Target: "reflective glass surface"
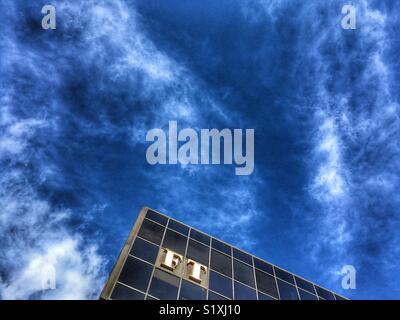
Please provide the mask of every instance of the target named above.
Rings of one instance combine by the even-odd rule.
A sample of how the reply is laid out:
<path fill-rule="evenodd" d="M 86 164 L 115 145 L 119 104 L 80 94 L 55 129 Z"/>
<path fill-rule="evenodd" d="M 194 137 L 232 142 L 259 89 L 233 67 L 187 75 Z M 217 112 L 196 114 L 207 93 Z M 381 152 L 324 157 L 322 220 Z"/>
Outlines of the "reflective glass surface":
<path fill-rule="evenodd" d="M 272 275 L 273 275 L 273 266 L 270 264 L 255 258 L 254 259 L 254 264 L 255 268 L 256 268 L 263 271 L 268 273 Z"/>
<path fill-rule="evenodd" d="M 187 256 L 188 258 L 200 263 L 207 267 L 209 262 L 209 247 L 201 244 L 195 241 L 190 239 L 188 245 L 187 252 Z"/>
<path fill-rule="evenodd" d="M 156 259 L 158 253 L 159 247 L 146 241 L 139 238 L 136 238 L 136 239 L 131 249 L 130 254 L 142 259 L 151 263 L 155 263 Z"/>
<path fill-rule="evenodd" d="M 315 294 L 315 292 L 313 284 L 305 280 L 295 276 L 296 283 L 298 287 L 307 291 L 313 294 Z"/>
<path fill-rule="evenodd" d="M 276 298 L 278 298 L 278 294 L 275 279 L 274 277 L 268 274 L 258 270 L 256 270 L 257 287 L 258 289 L 259 290 Z"/>
<path fill-rule="evenodd" d="M 210 237 L 207 235 L 203 233 L 197 231 L 193 229 L 191 229 L 190 233 L 190 237 L 208 246 L 210 245 Z"/>
<path fill-rule="evenodd" d="M 279 279 L 277 279 L 278 287 L 281 301 L 282 300 L 296 300 L 300 299 L 298 297 L 297 291 L 295 287 Z"/>
<path fill-rule="evenodd" d="M 294 278 L 292 274 L 285 271 L 279 268 L 275 267 L 274 266 L 275 272 L 276 277 L 286 281 L 294 285 Z"/>
<path fill-rule="evenodd" d="M 186 226 L 180 223 L 175 221 L 176 220 L 169 220 L 168 227 L 168 228 L 183 234 L 187 236 L 189 232 L 189 227 Z"/>
<path fill-rule="evenodd" d="M 211 269 L 215 270 L 227 276 L 231 277 L 232 275 L 232 259 L 229 257 L 225 255 L 214 250 L 212 250 L 211 255 L 211 261 L 210 265 Z"/>
<path fill-rule="evenodd" d="M 212 248 L 216 249 L 228 255 L 231 255 L 231 247 L 228 245 L 224 243 L 213 238 L 212 241 Z"/>
<path fill-rule="evenodd" d="M 302 300 L 318 300 L 317 296 L 314 295 L 301 289 L 299 289 L 299 293 L 301 301 Z"/>
<path fill-rule="evenodd" d="M 111 296 L 111 299 L 120 300 L 143 300 L 144 298 L 144 294 L 137 291 L 129 288 L 121 284 L 117 283 L 115 287 Z"/>
<path fill-rule="evenodd" d="M 151 210 L 148 210 L 146 214 L 146 218 L 147 218 L 154 221 L 159 223 L 165 226 L 167 224 L 168 218 L 155 212 Z"/>
<path fill-rule="evenodd" d="M 208 294 L 208 300 L 228 300 L 228 299 L 222 296 L 211 291 L 209 291 Z"/>
<path fill-rule="evenodd" d="M 203 288 L 188 281 L 184 280 L 182 280 L 182 282 L 179 297 L 180 300 L 205 300 L 206 298 L 206 289 Z"/>
<path fill-rule="evenodd" d="M 234 299 L 243 300 L 247 299 L 270 300 L 278 299 L 287 300 L 340 300 L 344 298 L 280 268 L 220 241 L 177 221 L 162 215 L 148 209 L 137 234 L 133 233 L 133 243 L 128 255 L 122 255 L 118 265 L 123 264 L 122 268 L 117 281 L 112 280 L 110 288 L 112 292 L 110 299 L 123 300 L 151 299 L 212 300 Z M 206 272 L 198 284 L 194 278 L 188 279 L 190 270 L 186 264 L 189 259 L 206 266 Z M 174 260 L 175 269 L 169 267 L 171 261 L 162 264 L 158 259 L 160 250 L 165 248 L 169 249 L 183 256 L 182 260 Z"/>
<path fill-rule="evenodd" d="M 154 275 L 151 282 L 149 290 L 149 294 L 161 300 L 176 300 L 178 291 L 179 282 L 179 278 L 171 274 L 158 269 L 154 270 Z"/>
<path fill-rule="evenodd" d="M 249 266 L 234 259 L 233 267 L 234 271 L 234 278 L 239 281 L 250 286 L 254 287 L 254 279 L 253 268 Z"/>
<path fill-rule="evenodd" d="M 233 257 L 235 257 L 237 259 L 250 265 L 252 265 L 252 259 L 251 255 L 248 254 L 235 248 L 233 248 Z"/>
<path fill-rule="evenodd" d="M 212 271 L 210 271 L 209 288 L 214 291 L 223 295 L 229 298 L 232 298 L 232 280 L 229 278 Z"/>
<path fill-rule="evenodd" d="M 161 226 L 155 223 L 150 221 L 151 220 L 144 219 L 141 227 L 138 234 L 141 237 L 154 243 L 158 245 L 160 244 L 163 236 L 164 231 L 164 227 Z"/>
<path fill-rule="evenodd" d="M 267 295 L 260 292 L 258 292 L 258 299 L 261 300 L 276 300 L 270 296 Z"/>
<path fill-rule="evenodd" d="M 152 270 L 152 266 L 133 257 L 128 257 L 122 270 L 118 281 L 145 292 L 151 275 Z"/>
<path fill-rule="evenodd" d="M 182 255 L 184 255 L 186 247 L 187 237 L 184 236 L 178 233 L 171 230 L 167 230 L 164 238 L 162 246 Z"/>
<path fill-rule="evenodd" d="M 316 286 L 315 286 L 318 296 L 321 297 L 326 300 L 335 300 L 334 294 L 331 292 L 320 287 Z"/>
<path fill-rule="evenodd" d="M 256 291 L 250 288 L 235 281 L 234 286 L 234 299 L 237 300 L 257 300 L 257 298 Z"/>

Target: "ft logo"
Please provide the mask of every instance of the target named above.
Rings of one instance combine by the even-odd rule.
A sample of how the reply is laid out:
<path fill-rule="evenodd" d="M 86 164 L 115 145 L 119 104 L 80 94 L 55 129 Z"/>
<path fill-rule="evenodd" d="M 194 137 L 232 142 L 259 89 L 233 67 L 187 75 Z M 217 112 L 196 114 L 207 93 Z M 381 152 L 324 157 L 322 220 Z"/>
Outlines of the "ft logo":
<path fill-rule="evenodd" d="M 191 259 L 183 258 L 183 256 L 167 248 L 163 248 L 159 254 L 158 263 L 160 267 L 178 275 L 183 274 L 184 277 L 204 286 L 207 286 L 207 267 Z"/>
<path fill-rule="evenodd" d="M 46 14 L 45 15 L 42 19 L 41 23 L 42 27 L 44 30 L 53 29 L 53 30 L 56 29 L 56 10 L 54 6 L 50 5 L 46 5 L 42 7 L 41 12 L 42 14 Z"/>

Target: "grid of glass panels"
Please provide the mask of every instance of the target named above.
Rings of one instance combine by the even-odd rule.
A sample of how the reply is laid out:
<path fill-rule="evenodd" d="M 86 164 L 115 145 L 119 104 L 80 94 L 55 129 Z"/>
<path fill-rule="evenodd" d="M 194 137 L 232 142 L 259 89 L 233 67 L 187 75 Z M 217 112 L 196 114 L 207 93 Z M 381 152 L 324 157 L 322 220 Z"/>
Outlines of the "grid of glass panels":
<path fill-rule="evenodd" d="M 205 300 L 223 300 L 227 299 L 242 300 L 277 300 L 343 300 L 344 298 L 334 293 L 273 265 L 179 222 L 152 210 L 148 210 L 131 248 L 111 295 L 111 299 L 136 299 Z M 207 266 L 208 288 L 203 287 L 193 282 L 161 269 L 155 265 L 158 253 L 162 246 Z"/>

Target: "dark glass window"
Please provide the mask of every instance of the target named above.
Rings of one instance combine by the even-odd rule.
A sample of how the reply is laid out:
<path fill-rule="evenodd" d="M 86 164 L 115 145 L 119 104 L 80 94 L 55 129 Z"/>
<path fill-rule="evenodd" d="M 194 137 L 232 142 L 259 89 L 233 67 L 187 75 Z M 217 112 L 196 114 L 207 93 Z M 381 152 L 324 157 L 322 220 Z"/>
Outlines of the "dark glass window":
<path fill-rule="evenodd" d="M 118 281 L 145 292 L 146 291 L 151 274 L 152 270 L 152 266 L 133 257 L 128 257 L 122 270 Z"/>
<path fill-rule="evenodd" d="M 209 291 L 208 294 L 208 300 L 226 300 L 228 299 L 224 297 L 211 291 Z"/>
<path fill-rule="evenodd" d="M 190 233 L 190 237 L 208 246 L 210 245 L 210 237 L 204 234 L 193 229 L 191 229 Z"/>
<path fill-rule="evenodd" d="M 278 298 L 278 296 L 275 279 L 274 277 L 261 271 L 257 270 L 254 272 L 256 273 L 257 285 L 258 290 L 259 290 L 276 298 Z"/>
<path fill-rule="evenodd" d="M 131 249 L 130 254 L 142 259 L 151 263 L 154 263 L 156 259 L 158 253 L 159 247 L 137 237 Z"/>
<path fill-rule="evenodd" d="M 254 264 L 255 268 L 256 268 L 263 271 L 268 273 L 272 275 L 273 275 L 273 268 L 271 264 L 265 262 L 258 259 L 254 258 Z"/>
<path fill-rule="evenodd" d="M 274 266 L 275 272 L 276 277 L 286 281 L 294 285 L 294 278 L 292 274 L 285 271 L 279 268 L 275 267 Z"/>
<path fill-rule="evenodd" d="M 228 245 L 224 243 L 213 238 L 212 241 L 212 248 L 216 249 L 220 251 L 229 255 L 231 255 L 231 247 Z"/>
<path fill-rule="evenodd" d="M 295 277 L 296 283 L 298 287 L 307 291 L 313 294 L 315 294 L 315 292 L 313 284 L 307 281 L 296 276 Z"/>
<path fill-rule="evenodd" d="M 231 279 L 216 273 L 210 270 L 209 288 L 214 291 L 219 293 L 229 298 L 232 298 L 232 281 Z"/>
<path fill-rule="evenodd" d="M 147 218 L 154 221 L 159 223 L 165 226 L 167 224 L 168 218 L 155 212 L 151 210 L 148 210 L 146 214 L 146 218 Z"/>
<path fill-rule="evenodd" d="M 174 220 L 169 219 L 168 229 L 169 228 L 173 230 L 183 234 L 187 236 L 189 232 L 189 227 Z"/>
<path fill-rule="evenodd" d="M 297 291 L 295 287 L 279 279 L 277 279 L 280 296 L 280 299 L 283 300 L 296 300 L 300 299 L 298 297 Z"/>
<path fill-rule="evenodd" d="M 184 255 L 186 247 L 186 243 L 187 239 L 186 237 L 173 231 L 169 230 L 167 230 L 164 238 L 162 246 L 182 255 Z"/>
<path fill-rule="evenodd" d="M 336 294 L 335 295 L 336 300 L 345 300 L 347 299 L 343 297 Z"/>
<path fill-rule="evenodd" d="M 182 300 L 205 300 L 206 298 L 206 289 L 205 289 L 190 282 L 185 280 L 182 280 L 179 299 Z"/>
<path fill-rule="evenodd" d="M 138 234 L 141 237 L 154 243 L 158 245 L 160 244 L 163 236 L 164 231 L 164 227 L 161 226 L 146 219 L 144 219 L 141 227 Z"/>
<path fill-rule="evenodd" d="M 190 239 L 188 245 L 187 254 L 187 258 L 192 259 L 195 261 L 200 263 L 208 267 L 209 259 L 209 247 L 203 245 L 197 242 Z"/>
<path fill-rule="evenodd" d="M 232 262 L 231 258 L 223 254 L 216 251 L 212 250 L 211 257 L 211 261 L 210 265 L 211 269 L 215 270 L 227 276 L 231 277 L 232 275 Z"/>
<path fill-rule="evenodd" d="M 268 295 L 264 294 L 260 292 L 258 292 L 258 299 L 261 300 L 275 300 L 275 299 Z"/>
<path fill-rule="evenodd" d="M 146 300 L 157 300 L 157 299 L 152 297 L 148 295 L 146 296 Z"/>
<path fill-rule="evenodd" d="M 301 301 L 302 300 L 318 300 L 317 296 L 314 295 L 301 289 L 299 289 L 299 293 Z"/>
<path fill-rule="evenodd" d="M 237 259 L 242 261 L 248 264 L 252 265 L 252 256 L 241 251 L 237 249 L 233 248 L 233 256 Z"/>
<path fill-rule="evenodd" d="M 321 297 L 326 300 L 335 300 L 333 293 L 329 291 L 324 289 L 317 286 L 315 286 L 318 296 Z"/>
<path fill-rule="evenodd" d="M 250 286 L 254 287 L 254 281 L 253 268 L 238 261 L 234 260 L 234 278 L 239 281 Z"/>
<path fill-rule="evenodd" d="M 178 291 L 179 282 L 179 278 L 175 276 L 161 270 L 155 269 L 153 277 L 150 285 L 149 292 L 151 295 L 162 300 L 176 300 Z"/>
<path fill-rule="evenodd" d="M 235 301 L 236 300 L 257 300 L 256 291 L 235 281 L 234 288 Z"/>
<path fill-rule="evenodd" d="M 144 294 L 137 291 L 129 288 L 123 285 L 117 283 L 114 289 L 112 294 L 111 299 L 118 300 L 144 300 Z"/>

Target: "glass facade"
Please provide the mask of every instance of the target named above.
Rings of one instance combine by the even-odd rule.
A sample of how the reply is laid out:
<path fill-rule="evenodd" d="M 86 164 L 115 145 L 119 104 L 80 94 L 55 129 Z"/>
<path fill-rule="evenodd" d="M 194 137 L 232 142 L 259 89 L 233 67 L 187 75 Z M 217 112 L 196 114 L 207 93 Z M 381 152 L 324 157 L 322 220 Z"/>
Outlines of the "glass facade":
<path fill-rule="evenodd" d="M 227 299 L 246 300 L 341 300 L 345 298 L 258 258 L 186 225 L 167 216 L 150 209 L 144 208 L 138 218 L 101 295 L 101 299 L 127 300 L 131 299 L 138 300 L 164 299 L 173 300 L 223 300 Z"/>

